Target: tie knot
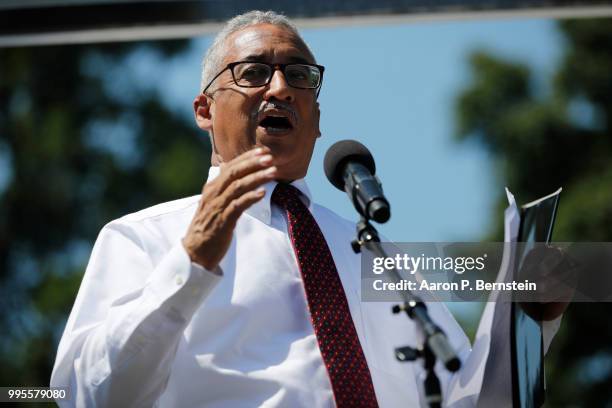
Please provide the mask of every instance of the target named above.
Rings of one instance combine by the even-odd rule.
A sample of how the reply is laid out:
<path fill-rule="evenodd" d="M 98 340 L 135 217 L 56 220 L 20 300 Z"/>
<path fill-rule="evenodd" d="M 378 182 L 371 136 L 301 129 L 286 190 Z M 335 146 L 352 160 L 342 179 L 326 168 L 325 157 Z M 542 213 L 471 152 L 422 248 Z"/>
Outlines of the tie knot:
<path fill-rule="evenodd" d="M 273 192 L 271 198 L 272 202 L 286 209 L 292 205 L 298 204 L 297 205 L 301 204 L 300 197 L 299 199 L 300 192 L 297 188 L 289 184 L 282 183 L 278 183 Z"/>

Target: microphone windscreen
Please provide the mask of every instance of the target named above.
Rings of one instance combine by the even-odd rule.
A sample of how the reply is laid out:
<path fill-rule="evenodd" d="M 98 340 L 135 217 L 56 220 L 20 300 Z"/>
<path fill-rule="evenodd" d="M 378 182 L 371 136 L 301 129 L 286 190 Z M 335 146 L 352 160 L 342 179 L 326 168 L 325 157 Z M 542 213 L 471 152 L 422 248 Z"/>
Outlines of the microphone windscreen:
<path fill-rule="evenodd" d="M 374 159 L 369 150 L 362 144 L 354 140 L 342 140 L 332 145 L 326 153 L 324 160 L 324 171 L 329 181 L 336 187 L 342 191 L 344 190 L 344 184 L 343 173 L 344 167 L 348 161 L 353 161 L 364 165 L 374 176 L 376 171 Z"/>

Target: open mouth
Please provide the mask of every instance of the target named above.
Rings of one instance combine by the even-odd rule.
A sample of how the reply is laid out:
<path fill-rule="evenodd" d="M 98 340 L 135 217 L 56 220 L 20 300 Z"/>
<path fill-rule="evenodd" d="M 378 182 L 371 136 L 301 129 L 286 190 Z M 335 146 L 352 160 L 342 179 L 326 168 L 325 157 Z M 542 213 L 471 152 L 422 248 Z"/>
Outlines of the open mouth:
<path fill-rule="evenodd" d="M 267 116 L 259 122 L 259 126 L 265 128 L 267 132 L 273 133 L 277 133 L 286 132 L 292 130 L 293 126 L 291 122 L 287 117 L 275 116 Z"/>

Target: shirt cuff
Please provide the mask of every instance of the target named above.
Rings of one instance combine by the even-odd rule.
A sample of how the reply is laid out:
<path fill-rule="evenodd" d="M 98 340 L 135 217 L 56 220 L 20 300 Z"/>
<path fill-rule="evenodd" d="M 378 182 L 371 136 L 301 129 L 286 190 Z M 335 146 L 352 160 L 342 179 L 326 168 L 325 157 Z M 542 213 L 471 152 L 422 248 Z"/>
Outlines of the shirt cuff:
<path fill-rule="evenodd" d="M 157 266 L 146 285 L 145 289 L 167 313 L 174 316 L 178 313 L 182 318 L 189 321 L 202 302 L 210 293 L 222 278 L 222 271 L 218 266 L 211 271 L 191 261 L 181 242 L 174 246 Z"/>
<path fill-rule="evenodd" d="M 191 267 L 198 273 L 203 273 L 203 274 L 207 273 L 211 273 L 218 276 L 223 276 L 222 269 L 218 266 L 211 270 L 206 269 L 206 268 L 199 264 L 194 262 L 191 262 Z"/>

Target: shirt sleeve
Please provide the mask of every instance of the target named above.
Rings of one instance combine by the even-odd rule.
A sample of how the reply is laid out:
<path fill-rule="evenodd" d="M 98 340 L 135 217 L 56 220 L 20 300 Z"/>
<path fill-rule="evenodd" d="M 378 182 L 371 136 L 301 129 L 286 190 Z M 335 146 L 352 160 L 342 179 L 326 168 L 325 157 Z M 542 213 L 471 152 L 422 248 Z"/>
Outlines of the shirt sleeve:
<path fill-rule="evenodd" d="M 549 321 L 542 321 L 541 323 L 543 344 L 544 353 L 546 354 L 551 344 L 553 339 L 558 331 L 560 327 L 563 315 L 559 315 L 556 319 Z"/>
<path fill-rule="evenodd" d="M 51 381 L 51 387 L 70 387 L 70 400 L 58 402 L 61 407 L 84 406 L 108 407 L 121 406 L 152 406 L 164 390 L 169 376 L 173 359 L 183 331 L 198 307 L 221 279 L 221 269 L 209 271 L 191 262 L 180 240 L 158 257 L 150 256 L 155 241 L 144 227 L 138 224 L 120 220 L 107 225 L 101 232 L 95 245 L 72 311 L 61 339 Z"/>

